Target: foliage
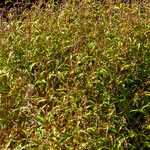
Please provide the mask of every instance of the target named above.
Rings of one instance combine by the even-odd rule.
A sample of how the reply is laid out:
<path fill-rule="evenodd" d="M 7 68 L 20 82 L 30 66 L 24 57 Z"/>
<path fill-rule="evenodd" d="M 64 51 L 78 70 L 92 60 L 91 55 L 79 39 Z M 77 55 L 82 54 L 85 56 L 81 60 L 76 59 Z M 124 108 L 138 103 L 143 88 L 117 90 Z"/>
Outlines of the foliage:
<path fill-rule="evenodd" d="M 12 149 L 16 150 L 27 149 L 43 150 L 48 149 L 95 149 L 99 150 L 104 149 L 139 149 L 137 148 L 146 149 L 150 148 L 150 126 L 149 77 L 149 40 L 150 30 L 148 14 L 149 14 L 149 3 L 134 4 L 131 6 L 122 4 L 110 5 L 106 7 L 99 2 L 93 2 L 85 0 L 77 3 L 71 1 L 59 6 L 48 5 L 42 10 L 35 4 L 30 11 L 24 11 L 20 17 L 9 21 L 1 20 L 0 37 L 0 135 L 0 141 L 1 149 Z"/>

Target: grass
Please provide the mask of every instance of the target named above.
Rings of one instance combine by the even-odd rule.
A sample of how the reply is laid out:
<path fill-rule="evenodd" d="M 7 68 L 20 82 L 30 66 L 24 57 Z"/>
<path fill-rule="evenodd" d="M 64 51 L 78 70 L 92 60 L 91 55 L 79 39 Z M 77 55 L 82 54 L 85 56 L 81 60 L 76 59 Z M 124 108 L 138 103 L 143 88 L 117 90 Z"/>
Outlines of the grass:
<path fill-rule="evenodd" d="M 31 11 L 24 11 L 19 18 L 8 21 L 1 19 L 0 38 L 0 135 L 0 149 L 12 149 L 16 150 L 27 149 L 43 150 L 54 149 L 74 149 L 105 150 L 110 149 L 114 150 L 131 149 L 140 149 L 142 150 L 150 148 L 150 101 L 149 84 L 150 80 L 149 71 L 149 49 L 150 43 L 149 4 L 143 2 L 139 5 L 135 3 L 131 6 L 122 4 L 111 5 L 107 8 L 99 2 L 83 1 L 79 3 L 69 2 L 59 6 L 47 5 L 43 11 L 36 5 L 32 7 Z"/>

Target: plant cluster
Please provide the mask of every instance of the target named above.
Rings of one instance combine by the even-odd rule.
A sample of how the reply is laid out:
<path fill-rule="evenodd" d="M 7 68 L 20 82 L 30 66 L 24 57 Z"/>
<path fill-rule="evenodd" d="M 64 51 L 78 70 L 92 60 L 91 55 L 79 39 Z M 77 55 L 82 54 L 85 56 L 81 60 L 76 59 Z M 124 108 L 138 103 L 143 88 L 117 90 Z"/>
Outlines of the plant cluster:
<path fill-rule="evenodd" d="M 98 2 L 93 2 L 89 0 L 85 0 L 77 3 L 70 1 L 58 6 L 48 5 L 42 10 L 35 4 L 30 11 L 24 11 L 22 15 L 18 18 L 10 21 L 0 20 L 0 145 L 0 149 L 12 149 L 16 150 L 27 149 L 43 150 L 47 149 L 76 149 L 103 150 L 112 149 L 116 150 L 127 149 L 150 149 L 150 119 L 149 84 L 150 80 L 149 71 L 149 46 L 150 44 L 149 3 L 132 4 L 132 7 L 128 5 L 120 4 L 105 6 Z"/>

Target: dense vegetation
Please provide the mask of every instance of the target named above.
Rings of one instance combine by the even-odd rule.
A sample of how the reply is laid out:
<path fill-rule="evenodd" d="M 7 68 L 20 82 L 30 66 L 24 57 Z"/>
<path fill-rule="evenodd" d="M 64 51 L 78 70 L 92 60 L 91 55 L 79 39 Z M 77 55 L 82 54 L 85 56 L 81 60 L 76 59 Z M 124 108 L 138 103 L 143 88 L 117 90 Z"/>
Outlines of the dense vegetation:
<path fill-rule="evenodd" d="M 34 5 L 30 11 L 24 11 L 21 16 L 8 21 L 1 18 L 0 27 L 0 141 L 1 149 L 12 149 L 16 150 L 27 149 L 43 150 L 54 149 L 81 149 L 98 150 L 112 149 L 116 150 L 125 149 L 150 149 L 150 122 L 149 81 L 150 83 L 149 68 L 150 64 L 148 60 L 150 39 L 149 8 L 150 4 L 143 2 L 139 5 L 135 3 L 131 6 L 122 4 L 110 5 L 105 6 L 98 2 L 92 2 L 85 0 L 79 3 L 69 2 L 59 6 L 47 5 L 45 9 L 41 10 L 38 5 Z"/>

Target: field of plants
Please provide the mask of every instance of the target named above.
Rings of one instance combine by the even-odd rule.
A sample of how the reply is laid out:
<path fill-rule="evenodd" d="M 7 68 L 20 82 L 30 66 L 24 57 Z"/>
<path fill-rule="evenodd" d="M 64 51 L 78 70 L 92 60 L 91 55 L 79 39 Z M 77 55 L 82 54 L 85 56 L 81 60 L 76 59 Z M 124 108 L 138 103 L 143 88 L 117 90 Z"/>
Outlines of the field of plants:
<path fill-rule="evenodd" d="M 111 2 L 105 5 L 99 2 L 94 2 L 90 0 L 84 0 L 80 2 L 71 1 L 55 6 L 51 3 L 42 9 L 37 5 L 33 5 L 30 11 L 24 10 L 20 16 L 14 17 L 11 11 L 7 14 L 10 19 L 0 18 L 0 149 L 3 150 L 103 150 L 145 150 L 150 149 L 150 89 L 149 85 L 150 81 L 150 52 L 150 3 L 145 2 L 128 4 L 119 3 L 115 5 Z"/>

